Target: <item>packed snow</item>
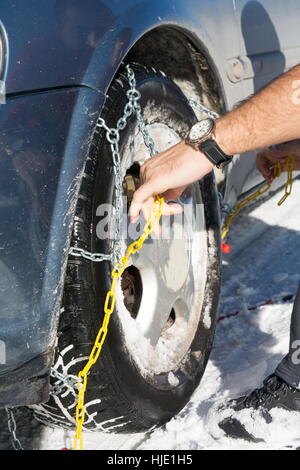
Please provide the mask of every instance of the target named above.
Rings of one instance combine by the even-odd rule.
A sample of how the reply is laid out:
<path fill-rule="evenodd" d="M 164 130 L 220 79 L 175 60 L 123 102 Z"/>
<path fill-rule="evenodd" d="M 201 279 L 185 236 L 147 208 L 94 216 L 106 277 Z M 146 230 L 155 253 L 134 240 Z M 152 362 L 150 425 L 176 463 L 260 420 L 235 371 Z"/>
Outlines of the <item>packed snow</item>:
<path fill-rule="evenodd" d="M 214 412 L 215 407 L 229 398 L 233 398 L 261 385 L 263 379 L 273 371 L 288 349 L 290 317 L 295 293 L 300 279 L 300 224 L 298 203 L 300 194 L 300 181 L 296 180 L 291 197 L 279 208 L 276 204 L 280 197 L 278 193 L 244 211 L 236 218 L 230 231 L 229 242 L 232 246 L 232 252 L 224 257 L 223 284 L 220 311 L 221 319 L 218 323 L 213 350 L 201 383 L 190 401 L 181 413 L 160 429 L 144 434 L 126 435 L 98 434 L 84 433 L 85 449 L 128 450 L 138 449 L 163 450 L 238 449 L 272 449 L 300 447 L 300 417 L 297 413 L 275 412 L 273 426 L 261 424 L 261 435 L 267 442 L 256 444 L 228 438 L 220 431 L 217 436 L 213 431 L 218 421 L 218 414 Z M 15 413 L 17 425 L 17 434 L 25 449 L 51 449 L 72 448 L 73 433 L 44 426 L 35 421 L 27 409 L 18 409 Z M 11 449 L 4 410 L 0 410 L 2 424 L 0 434 L 0 449 Z"/>

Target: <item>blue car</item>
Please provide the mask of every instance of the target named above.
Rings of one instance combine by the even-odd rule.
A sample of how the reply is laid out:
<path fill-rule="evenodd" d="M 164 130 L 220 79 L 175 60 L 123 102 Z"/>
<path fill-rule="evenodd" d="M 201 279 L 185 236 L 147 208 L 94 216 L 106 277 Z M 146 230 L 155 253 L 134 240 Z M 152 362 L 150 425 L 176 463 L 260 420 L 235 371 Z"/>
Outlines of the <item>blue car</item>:
<path fill-rule="evenodd" d="M 184 138 L 196 120 L 205 117 L 205 108 L 219 114 L 228 110 L 283 72 L 299 62 L 300 50 L 298 23 L 300 4 L 297 0 L 201 0 L 2 0 L 0 7 L 0 217 L 0 407 L 31 406 L 41 422 L 70 428 L 74 426 L 78 393 L 76 377 L 87 361 L 103 319 L 103 305 L 111 284 L 111 266 L 137 236 L 138 226 L 130 233 L 122 229 L 133 192 L 139 186 L 139 166 L 155 152 L 164 150 Z M 183 408 L 200 382 L 211 350 L 218 313 L 221 263 L 220 246 L 221 213 L 218 194 L 232 206 L 241 194 L 258 180 L 253 156 L 246 159 L 235 158 L 231 165 L 190 186 L 180 198 L 189 208 L 186 224 L 175 217 L 170 220 L 169 237 L 148 238 L 141 249 L 130 256 L 128 264 L 116 284 L 116 302 L 101 355 L 89 372 L 84 429 L 120 432 L 141 432 L 166 422 Z M 201 106 L 192 106 L 192 100 Z"/>

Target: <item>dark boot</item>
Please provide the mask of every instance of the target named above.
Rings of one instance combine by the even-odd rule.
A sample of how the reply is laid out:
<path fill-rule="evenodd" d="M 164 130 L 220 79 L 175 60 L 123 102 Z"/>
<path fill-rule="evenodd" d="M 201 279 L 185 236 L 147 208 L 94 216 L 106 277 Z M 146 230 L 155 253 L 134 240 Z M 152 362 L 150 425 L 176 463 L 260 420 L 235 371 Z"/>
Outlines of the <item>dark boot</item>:
<path fill-rule="evenodd" d="M 230 401 L 214 411 L 219 417 L 218 422 L 218 426 L 228 437 L 256 442 L 266 442 L 270 437 L 270 442 L 273 439 L 279 443 L 284 443 L 287 437 L 287 443 L 295 438 L 300 440 L 300 390 L 291 386 L 279 377 L 274 374 L 266 379 L 262 387 L 253 391 L 249 394 Z"/>

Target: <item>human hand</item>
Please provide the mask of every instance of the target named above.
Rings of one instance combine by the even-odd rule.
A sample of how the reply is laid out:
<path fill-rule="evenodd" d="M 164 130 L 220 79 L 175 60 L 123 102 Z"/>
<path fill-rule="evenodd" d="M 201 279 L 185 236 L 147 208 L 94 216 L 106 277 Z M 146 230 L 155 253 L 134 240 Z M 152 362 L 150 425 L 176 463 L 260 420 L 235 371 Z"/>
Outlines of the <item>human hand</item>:
<path fill-rule="evenodd" d="M 270 183 L 273 181 L 273 174 L 272 169 L 276 163 L 280 163 L 282 171 L 286 171 L 286 164 L 288 156 L 294 154 L 296 157 L 295 166 L 294 170 L 300 170 L 300 139 L 278 145 L 273 148 L 264 150 L 258 153 L 256 159 L 256 164 L 258 169 L 262 174 L 265 179 Z"/>
<path fill-rule="evenodd" d="M 142 185 L 138 188 L 134 194 L 130 208 L 130 218 L 132 223 L 136 222 L 139 216 L 140 211 L 142 210 L 146 221 L 152 212 L 156 194 L 160 194 L 164 197 L 165 201 L 178 199 L 188 185 L 200 179 L 213 169 L 213 164 L 208 160 L 204 154 L 182 141 L 169 149 L 147 160 L 142 166 L 140 170 Z M 163 215 L 173 215 L 182 211 L 181 205 L 172 203 L 174 204 L 165 204 L 163 210 Z"/>

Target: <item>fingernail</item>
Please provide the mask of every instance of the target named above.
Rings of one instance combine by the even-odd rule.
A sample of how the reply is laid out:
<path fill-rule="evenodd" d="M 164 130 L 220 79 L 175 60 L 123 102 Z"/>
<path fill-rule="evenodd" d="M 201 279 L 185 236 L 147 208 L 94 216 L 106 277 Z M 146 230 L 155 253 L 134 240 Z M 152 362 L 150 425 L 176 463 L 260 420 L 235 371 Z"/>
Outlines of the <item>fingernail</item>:
<path fill-rule="evenodd" d="M 137 222 L 138 218 L 138 216 L 130 216 L 130 223 L 133 224 Z"/>

